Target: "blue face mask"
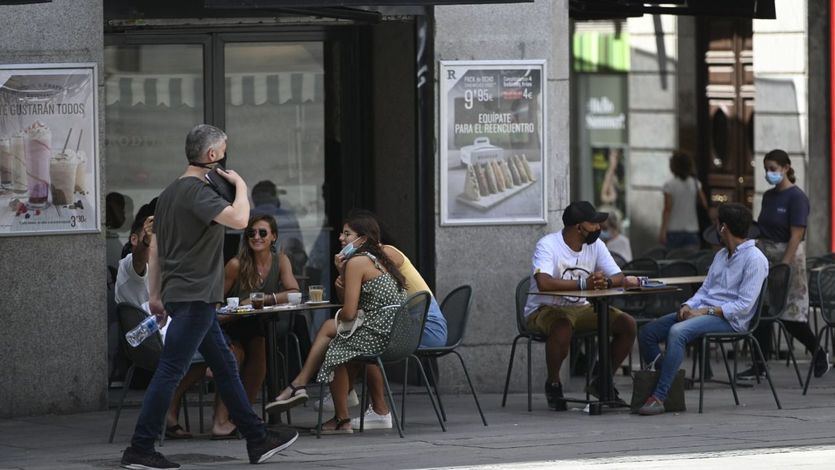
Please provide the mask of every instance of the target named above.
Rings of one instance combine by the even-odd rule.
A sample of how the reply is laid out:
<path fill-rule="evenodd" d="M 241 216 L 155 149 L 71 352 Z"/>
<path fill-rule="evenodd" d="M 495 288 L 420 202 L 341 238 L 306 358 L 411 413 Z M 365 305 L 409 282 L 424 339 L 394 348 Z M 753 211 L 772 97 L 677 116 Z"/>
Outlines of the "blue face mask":
<path fill-rule="evenodd" d="M 765 176 L 768 183 L 772 184 L 773 185 L 777 185 L 781 183 L 783 179 L 783 173 L 781 172 L 777 172 L 767 171 Z"/>
<path fill-rule="evenodd" d="M 602 230 L 600 234 L 600 239 L 601 239 L 605 242 L 609 241 L 612 237 L 612 233 L 608 230 Z"/>
<path fill-rule="evenodd" d="M 351 256 L 356 252 L 358 248 L 354 246 L 354 242 L 358 240 L 354 240 L 354 241 L 347 244 L 342 249 L 339 254 L 340 255 L 345 258 L 349 258 Z"/>

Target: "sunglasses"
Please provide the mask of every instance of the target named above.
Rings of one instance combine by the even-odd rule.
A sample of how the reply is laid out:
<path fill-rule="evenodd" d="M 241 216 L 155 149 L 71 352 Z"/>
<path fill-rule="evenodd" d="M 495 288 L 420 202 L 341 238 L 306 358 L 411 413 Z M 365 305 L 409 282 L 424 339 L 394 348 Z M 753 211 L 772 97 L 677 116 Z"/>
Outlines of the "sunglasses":
<path fill-rule="evenodd" d="M 267 229 L 260 229 L 248 228 L 250 229 L 246 229 L 245 233 L 246 237 L 250 238 L 254 238 L 257 233 L 262 239 L 267 237 L 268 233 L 269 233 Z"/>

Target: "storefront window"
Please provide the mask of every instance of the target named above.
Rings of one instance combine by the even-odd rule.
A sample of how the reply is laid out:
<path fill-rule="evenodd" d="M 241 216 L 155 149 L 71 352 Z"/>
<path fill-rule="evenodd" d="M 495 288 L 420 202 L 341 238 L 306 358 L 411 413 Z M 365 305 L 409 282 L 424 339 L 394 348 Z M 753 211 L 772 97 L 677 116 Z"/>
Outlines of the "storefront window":
<path fill-rule="evenodd" d="M 109 266 L 114 266 L 120 258 L 121 245 L 126 241 L 135 212 L 139 207 L 158 195 L 171 180 L 181 173 L 185 163 L 184 146 L 185 137 L 191 127 L 204 121 L 204 90 L 203 45 L 123 45 L 106 47 L 104 65 L 105 95 L 105 114 L 106 120 L 104 150 L 106 161 L 106 189 L 109 194 L 107 198 L 107 257 Z"/>

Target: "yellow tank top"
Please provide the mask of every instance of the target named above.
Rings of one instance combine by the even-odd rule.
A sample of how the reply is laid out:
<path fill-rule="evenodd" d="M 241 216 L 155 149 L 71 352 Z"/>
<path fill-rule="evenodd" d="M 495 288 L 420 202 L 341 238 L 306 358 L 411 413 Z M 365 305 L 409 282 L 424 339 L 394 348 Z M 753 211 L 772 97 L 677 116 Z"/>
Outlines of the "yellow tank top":
<path fill-rule="evenodd" d="M 385 245 L 401 255 L 404 260 L 403 264 L 399 267 L 399 270 L 404 277 L 406 282 L 407 294 L 410 295 L 422 291 L 432 292 L 427 284 L 408 258 L 398 249 L 391 245 Z"/>

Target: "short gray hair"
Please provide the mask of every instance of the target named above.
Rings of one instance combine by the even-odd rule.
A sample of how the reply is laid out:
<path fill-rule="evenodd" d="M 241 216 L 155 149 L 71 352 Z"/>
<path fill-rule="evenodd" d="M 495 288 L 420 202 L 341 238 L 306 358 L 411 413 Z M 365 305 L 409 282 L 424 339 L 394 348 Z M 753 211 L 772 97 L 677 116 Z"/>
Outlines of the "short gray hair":
<path fill-rule="evenodd" d="M 227 136 L 225 132 L 214 126 L 206 124 L 201 124 L 194 127 L 188 134 L 186 139 L 185 150 L 187 158 L 189 162 L 194 162 L 199 160 L 201 156 L 222 143 L 227 140 Z"/>

